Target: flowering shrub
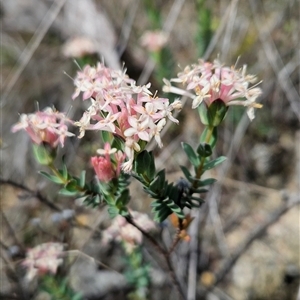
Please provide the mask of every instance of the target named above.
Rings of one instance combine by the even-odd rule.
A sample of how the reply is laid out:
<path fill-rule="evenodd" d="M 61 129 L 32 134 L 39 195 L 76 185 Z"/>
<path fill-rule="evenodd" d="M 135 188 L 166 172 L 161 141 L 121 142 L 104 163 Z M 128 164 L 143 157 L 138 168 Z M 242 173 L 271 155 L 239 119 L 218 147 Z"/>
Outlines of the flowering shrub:
<path fill-rule="evenodd" d="M 223 121 L 230 106 L 235 105 L 245 106 L 250 120 L 254 119 L 254 109 L 262 106 L 255 101 L 262 91 L 254 83 L 256 79 L 254 75 L 246 75 L 246 67 L 237 70 L 233 67 L 225 67 L 216 60 L 212 63 L 199 60 L 198 64 L 186 67 L 177 77 L 165 82 L 164 91 L 182 96 L 189 96 L 192 100 L 192 108 L 198 108 L 200 119 L 205 128 L 195 149 L 189 144 L 182 142 L 182 147 L 192 167 L 180 166 L 184 177 L 173 183 L 166 180 L 165 170 L 156 170 L 154 154 L 145 150 L 152 138 L 162 148 L 161 132 L 168 120 L 178 124 L 173 112 L 182 108 L 181 100 L 171 101 L 151 93 L 150 84 L 138 86 L 135 81 L 127 76 L 125 71 L 112 70 L 99 63 L 95 67 L 87 66 L 78 72 L 74 82 L 76 89 L 72 97 L 74 99 L 81 95 L 83 101 L 89 101 L 89 106 L 78 121 L 69 120 L 66 115 L 48 108 L 29 115 L 21 115 L 21 121 L 12 128 L 13 132 L 23 129 L 28 133 L 34 144 L 34 154 L 39 163 L 48 167 L 51 173 L 39 172 L 44 176 L 61 186 L 60 194 L 79 199 L 85 204 L 95 207 L 105 203 L 114 223 L 104 232 L 104 241 L 115 239 L 124 243 L 125 249 L 132 259 L 132 264 L 136 257 L 135 248 L 142 243 L 142 236 L 146 236 L 164 256 L 170 269 L 171 267 L 169 256 L 180 240 L 188 241 L 190 238 L 187 233 L 188 226 L 193 220 L 186 211 L 200 206 L 204 201 L 202 197 L 208 190 L 209 186 L 215 182 L 214 178 L 203 178 L 203 174 L 223 162 L 227 158 L 223 156 L 212 159 L 212 153 L 217 141 L 217 129 Z M 96 175 L 92 181 L 86 182 L 85 169 L 77 176 L 71 174 L 63 160 L 57 169 L 56 164 L 56 147 L 64 145 L 65 138 L 73 136 L 66 124 L 73 125 L 79 128 L 79 138 L 84 138 L 86 130 L 100 131 L 104 148 L 96 150 L 98 155 L 91 157 L 90 161 Z M 172 214 L 172 223 L 177 228 L 172 247 L 167 250 L 161 247 L 149 232 L 155 224 L 143 215 L 128 209 L 130 198 L 129 185 L 131 176 L 138 180 L 147 194 L 153 199 L 151 206 L 155 221 L 161 223 Z M 60 245 L 51 244 L 45 253 L 44 247 L 31 250 L 23 263 L 29 268 L 30 278 L 39 270 L 54 272 L 62 261 L 57 257 L 62 250 Z M 53 249 L 51 266 L 44 262 L 45 257 L 50 257 L 49 249 Z M 172 82 L 181 83 L 186 86 L 186 90 L 171 85 Z M 139 253 L 136 267 L 139 271 L 143 263 Z M 146 279 L 148 273 L 142 267 Z"/>

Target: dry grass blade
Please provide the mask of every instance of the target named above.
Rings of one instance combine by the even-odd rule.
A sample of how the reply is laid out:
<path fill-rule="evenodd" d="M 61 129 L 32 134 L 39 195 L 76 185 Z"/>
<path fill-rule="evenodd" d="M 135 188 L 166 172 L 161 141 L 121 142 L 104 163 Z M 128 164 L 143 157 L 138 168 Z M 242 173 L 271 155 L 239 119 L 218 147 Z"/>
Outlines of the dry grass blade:
<path fill-rule="evenodd" d="M 39 27 L 38 27 L 30 41 L 20 56 L 14 67 L 12 71 L 11 70 L 12 75 L 8 77 L 7 82 L 4 82 L 4 86 L 6 86 L 5 90 L 2 96 L 2 102 L 0 103 L 0 107 L 4 106 L 8 100 L 9 95 L 12 89 L 15 85 L 26 66 L 28 64 L 34 53 L 39 46 L 42 40 L 46 34 L 67 0 L 56 0 L 46 14 L 43 19 Z"/>
<path fill-rule="evenodd" d="M 258 15 L 257 0 L 249 0 L 252 12 L 254 17 L 254 21 L 265 55 L 266 59 L 271 66 L 277 78 L 277 81 L 283 91 L 284 91 L 294 113 L 300 122 L 300 97 L 290 78 L 286 68 L 273 40 L 272 40 L 270 31 L 266 25 L 263 29 L 260 24 L 264 23 L 259 19 Z"/>

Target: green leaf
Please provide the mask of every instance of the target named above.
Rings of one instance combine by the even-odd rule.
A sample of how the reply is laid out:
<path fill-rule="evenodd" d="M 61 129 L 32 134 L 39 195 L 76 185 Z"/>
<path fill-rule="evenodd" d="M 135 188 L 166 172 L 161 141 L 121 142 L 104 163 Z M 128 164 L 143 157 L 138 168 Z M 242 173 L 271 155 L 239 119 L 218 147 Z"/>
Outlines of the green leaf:
<path fill-rule="evenodd" d="M 58 184 L 64 184 L 64 180 L 62 178 L 52 175 L 49 174 L 43 171 L 39 171 L 39 173 L 51 181 Z"/>
<path fill-rule="evenodd" d="M 67 180 L 68 178 L 68 172 L 67 167 L 65 163 L 65 154 L 62 158 L 62 168 L 61 173 L 64 179 Z"/>
<path fill-rule="evenodd" d="M 163 190 L 166 182 L 165 177 L 165 169 L 162 169 L 164 170 L 159 171 L 156 176 L 159 178 L 159 190 Z"/>
<path fill-rule="evenodd" d="M 78 192 L 78 188 L 77 181 L 75 179 L 71 179 L 65 186 L 65 189 L 71 192 Z"/>
<path fill-rule="evenodd" d="M 181 143 L 183 149 L 185 152 L 188 158 L 192 165 L 196 167 L 199 166 L 200 162 L 198 157 L 191 146 L 188 144 L 184 142 Z"/>
<path fill-rule="evenodd" d="M 55 157 L 56 153 L 56 151 L 52 149 L 51 149 L 45 145 L 42 144 L 40 145 L 33 144 L 33 150 L 35 158 L 39 164 L 44 165 L 50 165 L 53 161 Z"/>
<path fill-rule="evenodd" d="M 158 175 L 154 180 L 153 179 L 149 185 L 149 188 L 147 188 L 151 191 L 156 192 L 160 189 L 160 178 Z"/>
<path fill-rule="evenodd" d="M 172 211 L 167 207 L 165 207 L 165 208 L 161 210 L 157 213 L 156 214 L 154 218 L 154 221 L 161 223 L 162 222 L 170 215 L 172 214 Z"/>
<path fill-rule="evenodd" d="M 208 170 L 213 168 L 219 164 L 223 162 L 227 159 L 225 156 L 220 156 L 222 157 L 218 157 L 218 158 L 208 162 L 204 164 L 203 168 L 204 170 Z"/>
<path fill-rule="evenodd" d="M 215 127 L 219 125 L 223 120 L 225 117 L 228 110 L 228 106 L 220 99 L 216 99 L 218 100 L 214 100 L 207 109 L 207 118 L 209 126 Z"/>
<path fill-rule="evenodd" d="M 207 193 L 208 191 L 208 189 L 202 189 L 204 188 L 200 189 L 202 188 L 198 189 L 192 189 L 193 193 Z"/>
<path fill-rule="evenodd" d="M 192 176 L 189 170 L 184 166 L 180 165 L 180 167 L 184 175 L 188 181 L 191 181 L 191 179 L 190 179 Z"/>
<path fill-rule="evenodd" d="M 155 164 L 154 155 L 153 157 L 153 153 L 152 151 L 149 153 L 150 157 L 150 162 L 147 168 L 147 174 L 149 179 L 152 180 L 154 178 L 156 171 Z"/>
<path fill-rule="evenodd" d="M 80 175 L 79 186 L 82 188 L 84 188 L 85 184 L 86 172 L 87 171 L 83 170 Z"/>
<path fill-rule="evenodd" d="M 206 178 L 208 179 L 201 180 L 198 184 L 199 187 L 201 187 L 205 186 L 210 185 L 217 181 L 216 179 L 212 178 Z"/>
<path fill-rule="evenodd" d="M 119 213 L 119 209 L 117 207 L 113 206 L 109 206 L 108 208 L 108 212 L 111 218 L 112 218 L 116 217 Z"/>
<path fill-rule="evenodd" d="M 141 175 L 144 179 L 144 180 L 148 182 L 152 180 L 152 178 L 147 178 L 149 174 L 148 173 L 148 167 L 153 163 L 151 162 L 152 158 L 151 155 L 145 150 L 141 152 L 140 152 L 136 158 L 135 163 L 135 172 L 139 175 Z"/>
<path fill-rule="evenodd" d="M 204 125 L 208 126 L 209 124 L 208 118 L 207 115 L 207 104 L 205 103 L 200 103 L 202 104 L 198 106 L 198 111 L 200 119 L 203 125 Z"/>
<path fill-rule="evenodd" d="M 116 206 L 119 208 L 121 208 L 125 206 L 130 200 L 129 190 L 127 189 L 125 189 L 118 197 L 116 200 Z"/>
<path fill-rule="evenodd" d="M 167 198 L 162 202 L 164 203 L 171 209 L 173 213 L 175 213 L 178 217 L 183 219 L 184 217 L 184 215 L 181 208 L 176 204 L 175 203 L 172 199 Z"/>
<path fill-rule="evenodd" d="M 64 188 L 59 190 L 59 194 L 66 196 L 72 197 L 78 195 L 78 192 L 76 191 L 70 191 Z"/>
<path fill-rule="evenodd" d="M 154 208 L 154 207 L 158 207 L 162 205 L 160 202 L 159 202 L 156 201 L 152 202 L 150 206 Z"/>
<path fill-rule="evenodd" d="M 112 139 L 112 134 L 110 132 L 103 130 L 101 132 L 102 141 L 103 139 L 104 143 L 110 143 Z"/>

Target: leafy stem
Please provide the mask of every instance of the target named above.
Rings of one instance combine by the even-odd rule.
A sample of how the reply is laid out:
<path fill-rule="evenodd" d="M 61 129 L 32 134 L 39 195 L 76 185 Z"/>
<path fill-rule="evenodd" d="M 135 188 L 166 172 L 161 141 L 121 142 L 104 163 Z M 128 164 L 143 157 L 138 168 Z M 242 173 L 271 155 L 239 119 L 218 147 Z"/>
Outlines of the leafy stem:
<path fill-rule="evenodd" d="M 196 175 L 196 179 L 199 179 L 200 179 L 203 173 L 203 167 L 206 159 L 207 158 L 203 156 L 201 159 L 199 167 L 197 168 Z M 205 139 L 205 143 L 209 144 L 210 141 L 213 134 L 214 128 L 214 126 L 208 126 L 207 129 Z M 196 188 L 197 186 L 197 181 L 195 180 L 193 183 L 193 187 Z"/>

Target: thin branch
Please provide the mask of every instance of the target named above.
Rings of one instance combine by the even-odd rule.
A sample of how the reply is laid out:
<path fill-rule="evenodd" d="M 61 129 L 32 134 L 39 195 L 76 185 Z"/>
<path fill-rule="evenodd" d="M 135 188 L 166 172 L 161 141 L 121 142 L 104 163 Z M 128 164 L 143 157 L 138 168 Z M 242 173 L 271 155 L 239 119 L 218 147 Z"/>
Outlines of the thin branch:
<path fill-rule="evenodd" d="M 32 196 L 38 199 L 38 200 L 46 205 L 52 209 L 56 211 L 60 212 L 63 210 L 46 198 L 38 191 L 37 192 L 30 189 L 22 184 L 16 182 L 12 180 L 7 180 L 0 178 L 0 184 L 7 184 L 25 191 L 31 195 Z"/>
<path fill-rule="evenodd" d="M 128 223 L 129 223 L 140 231 L 152 244 L 163 257 L 164 257 L 168 267 L 168 270 L 171 276 L 173 283 L 176 288 L 178 293 L 181 297 L 182 299 L 186 299 L 185 295 L 178 280 L 171 262 L 170 256 L 168 251 L 167 251 L 146 231 L 138 225 L 136 224 L 132 218 L 133 217 L 127 216 L 129 217 L 125 217 Z"/>
<path fill-rule="evenodd" d="M 11 185 L 12 186 L 20 189 L 23 190 L 29 194 L 33 197 L 34 197 L 42 203 L 44 204 L 53 210 L 58 212 L 62 212 L 63 209 L 58 206 L 45 197 L 38 191 L 37 192 L 32 190 L 25 186 L 12 180 L 5 180 L 0 178 L 0 185 L 3 184 Z M 87 225 L 85 225 L 80 223 L 75 220 L 75 224 L 71 224 L 74 226 L 75 226 L 91 231 L 95 232 L 99 232 L 99 231 Z"/>

